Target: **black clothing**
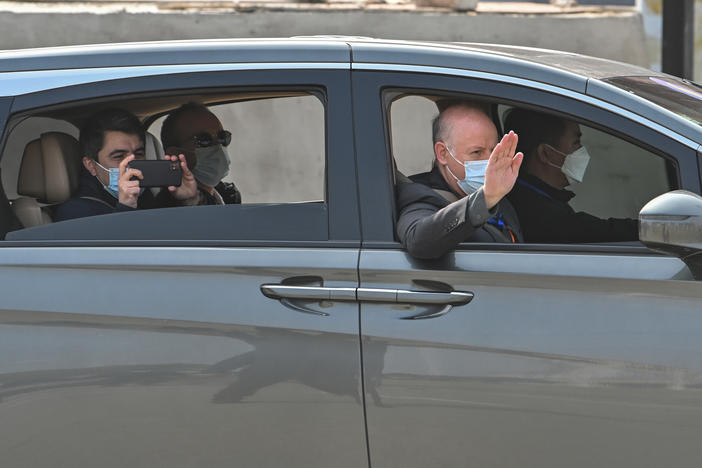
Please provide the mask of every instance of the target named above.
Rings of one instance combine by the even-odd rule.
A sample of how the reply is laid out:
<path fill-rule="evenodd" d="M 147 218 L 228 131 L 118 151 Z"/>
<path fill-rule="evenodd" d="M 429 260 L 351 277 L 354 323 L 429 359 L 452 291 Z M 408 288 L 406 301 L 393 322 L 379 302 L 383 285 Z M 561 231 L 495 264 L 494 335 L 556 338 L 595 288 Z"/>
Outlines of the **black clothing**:
<path fill-rule="evenodd" d="M 82 170 L 79 179 L 79 186 L 77 194 L 56 208 L 53 218 L 54 221 L 60 221 L 90 216 L 107 214 L 116 212 L 129 211 L 134 210 L 134 208 L 122 204 L 104 189 L 100 181 L 85 170 Z M 159 207 L 159 203 L 149 189 L 143 191 L 142 195 L 137 199 L 137 209 L 146 209 Z"/>
<path fill-rule="evenodd" d="M 507 197 L 517 211 L 525 240 L 534 243 L 583 243 L 629 241 L 638 240 L 638 221 L 633 219 L 614 218 L 602 219 L 584 212 L 577 212 L 567 203 L 576 195 L 572 192 L 564 189 L 555 189 L 538 178 L 527 174 L 519 177 L 512 190 Z"/>
<path fill-rule="evenodd" d="M 225 204 L 241 204 L 241 195 L 234 183 L 226 182 L 221 182 L 214 187 L 218 192 L 222 198 Z"/>
<path fill-rule="evenodd" d="M 411 255 L 418 258 L 437 258 L 452 250 L 461 242 L 522 242 L 518 219 L 515 212 L 507 200 L 502 200 L 493 210 L 488 210 L 482 188 L 465 197 L 454 194 L 436 166 L 431 172 L 411 176 L 411 181 L 400 181 L 396 187 L 396 203 L 399 216 L 396 228 L 399 239 Z"/>

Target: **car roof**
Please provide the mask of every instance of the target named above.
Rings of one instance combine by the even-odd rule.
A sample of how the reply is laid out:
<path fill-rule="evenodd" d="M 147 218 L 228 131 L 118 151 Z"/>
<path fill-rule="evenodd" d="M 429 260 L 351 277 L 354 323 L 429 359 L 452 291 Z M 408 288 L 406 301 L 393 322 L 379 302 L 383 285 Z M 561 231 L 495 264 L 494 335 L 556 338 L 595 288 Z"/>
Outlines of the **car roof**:
<path fill-rule="evenodd" d="M 601 78 L 613 76 L 653 73 L 647 69 L 609 60 L 552 50 L 492 44 L 406 41 L 400 41 L 344 36 L 316 36 L 279 39 L 223 39 L 97 44 L 0 51 L 0 72 L 127 66 L 276 61 L 285 62 L 350 62 L 352 49 L 354 62 L 402 63 L 409 65 L 430 65 L 474 69 L 476 64 L 469 59 L 484 59 L 492 57 L 493 61 L 518 62 L 556 69 L 586 78 Z"/>
<path fill-rule="evenodd" d="M 602 80 L 619 76 L 668 76 L 638 66 L 566 52 L 515 46 L 474 43 L 453 43 L 391 40 L 344 36 L 312 36 L 305 37 L 258 39 L 217 39 L 103 44 L 0 51 L 0 80 L 5 79 L 5 95 L 15 95 L 41 90 L 47 83 L 44 74 L 64 70 L 72 76 L 55 77 L 53 88 L 94 80 L 119 78 L 139 74 L 136 69 L 129 71 L 129 67 L 187 66 L 209 66 L 213 64 L 248 64 L 305 63 L 309 65 L 324 65 L 336 68 L 414 70 L 442 73 L 457 71 L 484 78 L 501 75 L 557 87 L 589 95 L 632 110 L 640 115 L 650 115 L 667 127 L 683 133 L 694 132 L 696 141 L 701 132 L 699 127 L 665 111 L 653 103 L 634 97 Z M 88 78 L 76 78 L 70 70 L 91 69 L 102 71 Z M 168 67 L 162 67 L 161 73 L 166 73 Z"/>

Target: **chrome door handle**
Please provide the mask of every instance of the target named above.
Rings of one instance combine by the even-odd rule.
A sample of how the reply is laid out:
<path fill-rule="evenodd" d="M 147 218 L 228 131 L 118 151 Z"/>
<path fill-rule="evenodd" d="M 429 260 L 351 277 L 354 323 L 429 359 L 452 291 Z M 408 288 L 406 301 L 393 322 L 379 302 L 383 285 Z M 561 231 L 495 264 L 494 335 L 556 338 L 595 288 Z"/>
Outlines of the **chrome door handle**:
<path fill-rule="evenodd" d="M 457 291 L 441 292 L 382 289 L 358 288 L 357 293 L 357 299 L 374 302 L 386 302 L 431 305 L 445 305 L 440 309 L 433 308 L 413 315 L 402 317 L 402 319 L 409 320 L 428 319 L 442 316 L 449 312 L 453 306 L 468 304 L 475 295 L 471 292 L 461 292 Z"/>
<path fill-rule="evenodd" d="M 386 302 L 416 304 L 432 304 L 461 305 L 469 303 L 474 297 L 473 293 L 469 292 L 460 292 L 456 291 L 446 292 L 417 291 L 397 289 L 387 289 L 357 288 L 357 300 L 373 302 Z"/>
<path fill-rule="evenodd" d="M 328 316 L 329 314 L 295 304 L 293 301 L 298 300 L 327 301 L 357 301 L 433 305 L 445 305 L 439 310 L 434 309 L 424 311 L 414 315 L 401 318 L 411 320 L 432 318 L 444 315 L 454 306 L 467 304 L 474 298 L 474 293 L 456 291 L 444 292 L 416 291 L 399 289 L 326 287 L 322 286 L 298 286 L 279 284 L 263 284 L 260 288 L 262 293 L 267 297 L 278 300 L 288 307 L 301 312 L 324 316 Z"/>
<path fill-rule="evenodd" d="M 263 294 L 267 297 L 275 299 L 304 299 L 324 301 L 324 300 L 335 301 L 356 301 L 356 288 L 327 287 L 319 286 L 293 286 L 278 284 L 265 284 L 260 287 Z"/>

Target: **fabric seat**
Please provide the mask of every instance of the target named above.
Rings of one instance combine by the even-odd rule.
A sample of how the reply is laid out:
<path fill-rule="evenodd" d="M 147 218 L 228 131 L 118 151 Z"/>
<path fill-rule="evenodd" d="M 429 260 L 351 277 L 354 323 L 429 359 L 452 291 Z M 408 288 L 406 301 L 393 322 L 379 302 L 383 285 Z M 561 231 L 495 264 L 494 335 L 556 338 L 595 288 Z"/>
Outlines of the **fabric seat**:
<path fill-rule="evenodd" d="M 17 190 L 18 194 L 22 196 L 12 202 L 12 209 L 24 227 L 35 226 L 51 222 L 50 207 L 68 200 L 78 187 L 78 180 L 81 167 L 81 160 L 79 143 L 75 138 L 67 134 L 59 132 L 48 132 L 27 144 L 23 154 L 19 172 Z"/>

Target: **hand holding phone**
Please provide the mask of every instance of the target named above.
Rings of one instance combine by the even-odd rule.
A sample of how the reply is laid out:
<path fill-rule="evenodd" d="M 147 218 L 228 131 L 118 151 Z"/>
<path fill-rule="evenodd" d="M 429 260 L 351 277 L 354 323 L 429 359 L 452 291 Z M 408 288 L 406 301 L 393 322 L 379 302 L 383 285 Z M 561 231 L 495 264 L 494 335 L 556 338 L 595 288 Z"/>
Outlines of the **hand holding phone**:
<path fill-rule="evenodd" d="M 180 186 L 182 179 L 182 171 L 178 161 L 160 160 L 133 160 L 128 165 L 128 167 L 141 171 L 143 177 L 140 181 L 140 187 L 157 187 Z"/>

